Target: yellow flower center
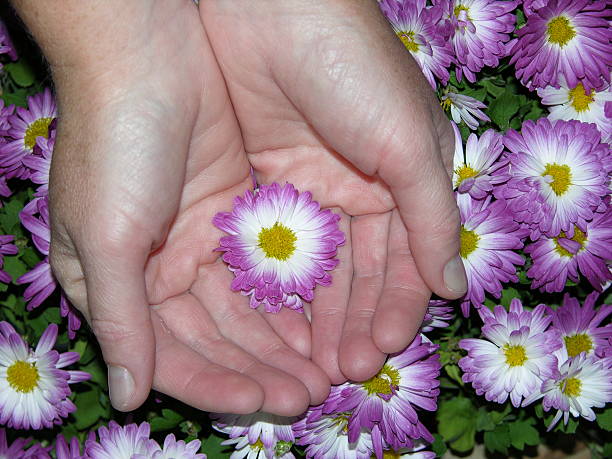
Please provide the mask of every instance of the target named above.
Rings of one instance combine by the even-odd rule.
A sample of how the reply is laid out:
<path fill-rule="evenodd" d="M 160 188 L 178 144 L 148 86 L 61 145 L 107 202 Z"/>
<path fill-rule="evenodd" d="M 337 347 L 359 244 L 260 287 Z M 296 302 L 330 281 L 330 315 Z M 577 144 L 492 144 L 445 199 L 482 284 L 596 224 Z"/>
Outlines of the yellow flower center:
<path fill-rule="evenodd" d="M 568 189 L 571 184 L 572 175 L 570 167 L 564 164 L 560 165 L 556 163 L 547 163 L 545 166 L 545 170 L 542 174 L 542 176 L 551 176 L 553 181 L 548 184 L 556 195 L 559 196 L 563 195 Z"/>
<path fill-rule="evenodd" d="M 504 354 L 506 358 L 506 362 L 510 367 L 521 366 L 527 361 L 527 357 L 526 352 L 524 347 L 519 345 L 510 345 L 506 344 L 504 347 Z"/>
<path fill-rule="evenodd" d="M 30 363 L 23 361 L 17 361 L 7 369 L 7 381 L 12 388 L 18 392 L 25 393 L 30 393 L 35 389 L 40 378 L 38 371 L 34 363 Z"/>
<path fill-rule="evenodd" d="M 32 150 L 36 143 L 37 137 L 41 136 L 48 139 L 49 126 L 53 118 L 39 118 L 29 125 L 25 132 L 24 141 L 24 145 L 28 150 Z"/>
<path fill-rule="evenodd" d="M 400 453 L 397 452 L 393 450 L 384 450 L 382 458 L 385 459 L 400 459 L 401 457 Z M 371 459 L 375 459 L 376 458 L 375 454 L 371 454 Z"/>
<path fill-rule="evenodd" d="M 587 94 L 582 83 L 578 83 L 578 85 L 574 88 L 569 91 L 570 100 L 573 107 L 577 112 L 582 112 L 588 110 L 589 106 L 594 99 L 592 90 Z"/>
<path fill-rule="evenodd" d="M 559 236 L 554 238 L 555 246 L 555 251 L 561 256 L 568 257 L 572 257 L 575 255 L 567 250 L 559 244 L 558 240 L 561 238 L 567 238 L 565 233 L 561 232 Z M 579 243 L 581 247 L 579 251 L 584 248 L 584 244 L 587 240 L 587 235 L 577 227 L 575 225 L 574 230 L 574 236 L 570 239 Z"/>
<path fill-rule="evenodd" d="M 253 450 L 259 451 L 264 449 L 264 445 L 260 438 L 257 438 L 259 439 L 255 442 L 256 443 L 250 444 L 250 448 Z"/>
<path fill-rule="evenodd" d="M 399 386 L 400 378 L 399 371 L 392 366 L 387 364 L 385 364 L 378 374 L 361 384 L 368 391 L 368 395 L 377 394 L 383 394 L 388 395 L 392 393 L 392 387 L 396 388 Z"/>
<path fill-rule="evenodd" d="M 271 228 L 262 228 L 258 236 L 258 245 L 264 252 L 267 258 L 274 258 L 282 261 L 286 260 L 292 255 L 296 248 L 295 243 L 297 240 L 295 233 L 290 229 L 280 223 L 276 222 Z"/>
<path fill-rule="evenodd" d="M 445 97 L 440 103 L 443 109 L 447 111 L 449 111 L 452 105 L 452 102 L 449 97 Z"/>
<path fill-rule="evenodd" d="M 334 418 L 331 420 L 332 424 L 337 426 L 340 427 L 343 434 L 347 434 L 348 432 L 348 420 L 350 416 L 350 412 L 342 412 Z"/>
<path fill-rule="evenodd" d="M 576 34 L 575 29 L 571 25 L 569 20 L 563 16 L 558 16 L 549 21 L 547 26 L 548 40 L 549 42 L 554 43 L 562 47 L 566 45 Z"/>
<path fill-rule="evenodd" d="M 463 165 L 456 169 L 455 172 L 456 173 L 458 177 L 458 181 L 456 185 L 457 186 L 459 186 L 462 182 L 464 179 L 475 177 L 479 172 L 478 170 L 474 169 L 471 166 L 464 164 Z"/>
<path fill-rule="evenodd" d="M 580 395 L 581 391 L 581 385 L 582 385 L 580 380 L 576 378 L 568 378 L 559 383 L 559 387 L 564 394 L 569 397 L 576 397 Z"/>
<path fill-rule="evenodd" d="M 468 20 L 472 20 L 471 19 L 469 16 L 469 8 L 461 4 L 455 7 L 453 12 L 454 14 L 454 16 L 459 17 L 461 11 L 465 11 L 467 16 Z"/>
<path fill-rule="evenodd" d="M 589 352 L 593 348 L 592 341 L 588 335 L 584 334 L 576 334 L 576 335 L 564 337 L 566 347 L 569 357 L 574 357 L 578 355 L 583 352 Z"/>
<path fill-rule="evenodd" d="M 401 41 L 408 50 L 412 52 L 418 52 L 419 46 L 414 40 L 414 35 L 415 35 L 414 31 L 401 31 L 396 33 Z"/>
<path fill-rule="evenodd" d="M 480 236 L 473 231 L 467 230 L 462 226 L 460 230 L 460 256 L 463 258 L 467 258 L 469 254 L 475 251 L 478 247 L 478 243 Z"/>

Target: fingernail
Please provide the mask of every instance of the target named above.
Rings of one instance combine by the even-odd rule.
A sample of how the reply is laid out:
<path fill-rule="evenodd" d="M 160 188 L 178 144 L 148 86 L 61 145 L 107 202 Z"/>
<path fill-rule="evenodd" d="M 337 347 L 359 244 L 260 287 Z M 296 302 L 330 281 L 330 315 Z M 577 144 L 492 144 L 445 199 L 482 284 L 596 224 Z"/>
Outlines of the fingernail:
<path fill-rule="evenodd" d="M 133 395 L 135 386 L 134 379 L 126 368 L 118 366 L 114 366 L 110 365 L 108 369 L 109 397 L 114 408 L 121 411 L 125 411 Z"/>
<path fill-rule="evenodd" d="M 444 282 L 447 288 L 455 293 L 462 294 L 467 292 L 467 279 L 462 261 L 459 255 L 457 255 L 448 262 L 445 267 L 443 273 Z"/>

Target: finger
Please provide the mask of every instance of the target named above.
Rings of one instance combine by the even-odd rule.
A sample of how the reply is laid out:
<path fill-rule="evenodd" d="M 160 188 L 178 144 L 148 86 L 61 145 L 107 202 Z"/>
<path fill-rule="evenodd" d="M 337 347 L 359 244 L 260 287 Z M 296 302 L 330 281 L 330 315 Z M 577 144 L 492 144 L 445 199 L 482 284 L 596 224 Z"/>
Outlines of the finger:
<path fill-rule="evenodd" d="M 206 267 L 206 270 L 200 270 L 199 280 L 192 286 L 192 292 L 200 302 L 216 306 L 208 309 L 214 322 L 218 324 L 221 334 L 268 365 L 281 370 L 295 377 L 305 385 L 310 395 L 310 400 L 304 400 L 304 410 L 310 404 L 318 404 L 325 400 L 329 392 L 330 386 L 329 380 L 323 371 L 311 361 L 305 358 L 285 344 L 266 322 L 257 311 L 251 309 L 246 298 L 238 293 L 231 291 L 229 287 L 232 275 L 220 259 L 217 263 Z M 220 289 L 219 286 L 228 286 Z"/>
<path fill-rule="evenodd" d="M 397 210 L 392 213 L 389 235 L 387 267 L 382 294 L 374 316 L 373 331 L 373 338 L 376 345 L 382 352 L 389 353 L 399 352 L 406 348 L 412 340 L 421 326 L 431 292 L 427 287 L 418 272 L 407 241 L 406 230 Z"/>
<path fill-rule="evenodd" d="M 353 267 L 351 251 L 350 217 L 338 210 L 333 210 L 340 215 L 339 229 L 345 233 L 346 241 L 344 245 L 338 247 L 337 256 L 340 262 L 333 272 L 333 281 L 331 286 L 323 288 L 319 286 L 311 306 L 312 348 L 312 360 L 324 370 L 329 377 L 332 383 L 336 385 L 344 382 L 346 378 L 340 369 L 338 357 L 342 332 L 346 317 L 353 273 Z"/>
<path fill-rule="evenodd" d="M 138 240 L 135 237 L 123 242 L 120 237 L 113 238 L 111 227 L 120 228 L 122 226 L 119 221 L 109 222 L 106 233 L 102 235 L 93 229 L 88 236 L 97 243 L 81 249 L 87 289 L 87 299 L 91 327 L 99 343 L 108 368 L 109 394 L 113 406 L 120 411 L 130 411 L 141 405 L 147 397 L 151 387 L 155 362 L 155 341 L 150 316 L 149 306 L 145 292 L 144 269 L 148 248 L 144 246 L 145 237 Z M 142 230 L 123 234 L 145 234 Z"/>
<path fill-rule="evenodd" d="M 295 311 L 284 307 L 277 313 L 269 313 L 264 311 L 261 306 L 257 310 L 272 329 L 288 346 L 309 360 L 311 353 L 311 328 L 310 323 L 306 315 L 302 312 Z"/>
<path fill-rule="evenodd" d="M 304 411 L 304 403 L 310 399 L 306 387 L 295 378 L 282 371 L 264 364 L 255 357 L 223 337 L 207 311 L 193 295 L 187 293 L 167 300 L 161 304 L 154 306 L 154 311 L 163 321 L 168 330 L 172 332 L 179 341 L 209 361 L 242 374 L 260 387 L 262 392 L 261 410 L 283 416 L 289 416 L 299 414 Z"/>
<path fill-rule="evenodd" d="M 347 378 L 356 381 L 363 381 L 375 375 L 383 365 L 386 355 L 377 348 L 372 337 L 372 324 L 374 315 L 383 286 L 387 256 L 387 242 L 389 227 L 389 214 L 359 216 L 351 220 L 351 239 L 353 266 L 354 270 L 346 320 L 341 340 L 339 356 L 340 369 Z"/>
<path fill-rule="evenodd" d="M 251 413 L 260 409 L 264 399 L 263 391 L 259 384 L 250 378 L 230 369 L 212 362 L 177 340 L 171 332 L 165 328 L 160 317 L 154 313 L 152 317 L 156 340 L 156 368 L 154 380 L 155 389 L 196 408 L 207 411 L 242 414 Z"/>

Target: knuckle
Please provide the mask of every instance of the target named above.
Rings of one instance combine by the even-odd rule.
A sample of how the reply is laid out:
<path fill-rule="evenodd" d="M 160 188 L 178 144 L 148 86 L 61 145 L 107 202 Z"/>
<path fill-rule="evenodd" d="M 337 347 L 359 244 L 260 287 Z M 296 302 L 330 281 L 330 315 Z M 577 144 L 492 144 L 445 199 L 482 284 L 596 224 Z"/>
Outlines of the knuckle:
<path fill-rule="evenodd" d="M 93 331 L 101 345 L 123 343 L 133 341 L 139 341 L 143 338 L 139 328 L 135 327 L 126 327 L 126 325 L 115 318 L 108 319 L 97 318 L 93 317 L 90 324 Z"/>

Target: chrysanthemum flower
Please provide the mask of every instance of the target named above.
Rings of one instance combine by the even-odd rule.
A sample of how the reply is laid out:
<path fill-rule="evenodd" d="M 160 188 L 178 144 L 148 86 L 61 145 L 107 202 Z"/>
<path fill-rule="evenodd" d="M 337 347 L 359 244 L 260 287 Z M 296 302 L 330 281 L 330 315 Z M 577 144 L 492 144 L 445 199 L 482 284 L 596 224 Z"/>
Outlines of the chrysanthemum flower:
<path fill-rule="evenodd" d="M 56 459 L 84 459 L 85 457 L 81 452 L 81 445 L 77 436 L 73 436 L 68 444 L 64 436 L 60 434 L 56 437 L 55 451 L 55 455 Z M 95 434 L 90 433 L 90 438 L 93 438 L 95 441 Z"/>
<path fill-rule="evenodd" d="M 23 159 L 26 155 L 31 154 L 36 143 L 36 139 L 40 136 L 48 138 L 50 125 L 57 115 L 56 103 L 48 87 L 43 93 L 28 97 L 28 108 L 17 107 L 15 114 L 10 117 L 11 128 L 8 134 L 13 140 L 0 147 L 0 168 L 6 171 L 6 177 L 13 177 L 28 178 L 28 172 L 23 163 Z"/>
<path fill-rule="evenodd" d="M 449 300 L 430 300 L 421 327 L 421 332 L 429 332 L 436 328 L 444 328 L 448 326 L 450 321 L 452 321 L 454 317 L 454 308 Z"/>
<path fill-rule="evenodd" d="M 599 90 L 592 89 L 587 91 L 581 82 L 572 87 L 568 85 L 563 77 L 560 77 L 560 86 L 558 89 L 552 86 L 548 86 L 537 90 L 538 95 L 542 98 L 542 104 L 550 106 L 548 118 L 551 120 L 577 120 L 586 123 L 594 123 L 601 133 L 603 141 L 609 143 L 612 141 L 612 117 L 606 116 L 605 109 L 606 103 L 612 103 L 612 90 L 609 84 L 607 84 Z"/>
<path fill-rule="evenodd" d="M 572 121 L 557 120 L 552 122 L 544 117 L 534 122 L 530 120 L 523 123 L 521 133 L 509 129 L 503 141 L 510 152 L 507 156 L 510 161 L 511 178 L 498 195 L 509 201 L 509 206 L 515 219 L 529 225 L 531 231 L 530 238 L 535 241 L 543 233 L 550 237 L 558 236 L 561 231 L 567 233 L 576 225 L 581 228 L 585 228 L 586 222 L 592 219 L 594 210 L 604 210 L 603 199 L 609 192 L 607 171 L 610 154 L 609 146 L 600 142 L 600 134 L 595 125 Z"/>
<path fill-rule="evenodd" d="M 553 326 L 560 331 L 567 354 L 571 359 L 582 353 L 601 356 L 604 347 L 610 346 L 609 340 L 612 336 L 612 325 L 600 326 L 603 321 L 612 313 L 612 305 L 602 304 L 597 310 L 593 307 L 600 293 L 594 291 L 586 297 L 582 307 L 577 299 L 565 293 L 562 306 L 552 312 Z"/>
<path fill-rule="evenodd" d="M 438 378 L 440 370 L 439 355 L 435 353 L 438 347 L 419 334 L 404 351 L 390 355 L 386 363 L 377 375 L 362 383 L 349 384 L 341 389 L 339 401 L 331 403 L 336 413 L 351 412 L 348 424 L 348 442 L 353 443 L 357 442 L 362 430 L 367 429 L 371 431 L 373 447 L 378 458 L 382 457 L 384 448 L 389 447 L 398 450 L 402 448 L 412 448 L 415 440 L 423 439 L 428 442 L 434 441 L 432 435 L 420 421 L 415 407 L 430 411 L 435 411 L 439 384 Z M 324 404 L 323 412 L 330 413 L 329 407 Z"/>
<path fill-rule="evenodd" d="M 17 55 L 16 51 L 4 22 L 0 18 L 0 55 L 6 55 L 13 61 L 17 60 Z M 0 63 L 0 70 L 2 66 Z"/>
<path fill-rule="evenodd" d="M 160 450 L 159 446 L 154 447 L 152 452 L 150 448 L 149 452 L 151 459 L 206 459 L 206 455 L 202 453 L 198 453 L 201 445 L 201 441 L 196 439 L 191 441 L 188 443 L 182 440 L 176 440 L 174 434 L 170 434 L 165 437 L 163 446 Z"/>
<path fill-rule="evenodd" d="M 494 187 L 509 180 L 508 167 L 508 160 L 500 156 L 503 150 L 502 136 L 490 128 L 478 138 L 475 134 L 470 134 L 464 152 L 461 134 L 455 123 L 451 123 L 455 134 L 455 148 L 453 162 L 453 184 L 459 193 L 468 193 L 476 199 L 483 199 L 492 193 Z"/>
<path fill-rule="evenodd" d="M 331 285 L 330 272 L 339 262 L 335 257 L 338 245 L 344 243 L 345 238 L 338 226 L 339 216 L 328 210 L 321 210 L 319 204 L 313 200 L 309 192 L 299 193 L 290 183 L 282 186 L 275 183 L 271 185 L 262 185 L 255 191 L 246 191 L 243 197 L 235 198 L 232 213 L 222 212 L 214 216 L 213 224 L 230 235 L 221 238 L 219 250 L 224 252 L 223 258 L 235 275 L 231 288 L 251 295 L 251 308 L 263 303 L 267 312 L 278 312 L 283 306 L 302 311 L 302 301 L 312 301 L 316 284 Z"/>
<path fill-rule="evenodd" d="M 7 273 L 1 269 L 3 267 L 4 261 L 3 259 L 4 255 L 14 255 L 18 253 L 18 248 L 13 244 L 14 236 L 10 235 L 0 235 L 0 282 L 5 283 L 11 283 L 11 276 Z"/>
<path fill-rule="evenodd" d="M 458 346 L 468 351 L 468 355 L 459 361 L 459 366 L 464 372 L 462 378 L 464 382 L 471 383 L 478 395 L 484 395 L 487 400 L 503 404 L 509 396 L 513 405 L 519 407 L 523 398 L 529 396 L 539 389 L 543 380 L 553 374 L 556 368 L 556 359 L 551 353 L 562 346 L 558 330 L 547 330 L 552 318 L 547 314 L 545 305 L 539 305 L 532 311 L 524 310 L 519 299 L 513 299 L 508 313 L 502 306 L 496 306 L 493 313 L 487 307 L 477 310 L 484 323 L 482 333 L 485 339 L 462 339 Z"/>
<path fill-rule="evenodd" d="M 49 175 L 52 156 L 55 140 L 56 130 L 51 128 L 48 139 L 42 136 L 37 137 L 36 142 L 31 155 L 26 155 L 22 161 L 24 165 L 29 171 L 29 180 L 39 185 L 34 196 L 41 197 L 48 196 Z"/>
<path fill-rule="evenodd" d="M 511 51 L 511 63 L 515 64 L 517 78 L 529 89 L 542 88 L 549 86 L 559 87 L 562 75 L 571 88 L 576 87 L 581 80 L 585 89 L 600 88 L 604 82 L 610 82 L 610 68 L 612 64 L 612 56 L 609 50 L 610 41 L 612 34 L 606 14 L 607 0 L 551 0 L 527 16 L 527 23 L 517 31 L 518 39 Z"/>
<path fill-rule="evenodd" d="M 48 257 L 50 242 L 50 234 L 48 200 L 45 189 L 43 196 L 36 198 L 28 203 L 20 213 L 20 219 L 23 225 L 31 234 L 35 247 L 46 257 L 30 271 L 26 273 L 16 280 L 16 284 L 29 284 L 24 293 L 24 298 L 28 303 L 28 311 L 36 308 L 52 294 L 58 286 L 57 282 L 52 272 Z M 60 297 L 60 312 L 62 317 L 68 317 L 68 335 L 71 340 L 76 336 L 76 331 L 81 327 L 81 321 L 78 313 L 61 292 Z"/>
<path fill-rule="evenodd" d="M 548 1 L 549 0 L 523 0 L 523 8 L 525 15 L 528 15 L 533 14 L 534 11 L 545 6 Z"/>
<path fill-rule="evenodd" d="M 451 45 L 443 36 L 440 21 L 442 14 L 442 10 L 439 6 L 427 7 L 425 0 L 381 0 L 379 6 L 391 24 L 397 36 L 412 55 L 420 67 L 423 73 L 434 90 L 436 89 L 436 78 L 446 85 L 449 79 L 449 67 L 453 61 Z"/>
<path fill-rule="evenodd" d="M 7 136 L 10 129 L 11 128 L 10 119 L 13 114 L 15 109 L 14 105 L 5 106 L 4 100 L 0 99 L 0 136 Z"/>
<path fill-rule="evenodd" d="M 259 412 L 247 415 L 225 414 L 210 414 L 214 421 L 212 425 L 216 430 L 228 434 L 231 441 L 226 441 L 222 444 L 235 444 L 236 451 L 232 458 L 242 458 L 251 452 L 269 457 L 288 459 L 294 459 L 293 454 L 289 451 L 295 440 L 292 424 L 296 421 L 298 417 L 283 417 L 267 413 Z"/>
<path fill-rule="evenodd" d="M 5 429 L 0 427 L 0 458 L 13 459 L 45 459 L 50 458 L 45 449 L 39 444 L 35 444 L 26 449 L 27 445 L 31 443 L 32 439 L 30 438 L 19 438 L 13 441 L 13 443 L 9 446 L 7 441 Z"/>
<path fill-rule="evenodd" d="M 515 15 L 511 13 L 518 6 L 519 1 L 479 0 L 439 0 L 433 3 L 442 6 L 453 46 L 457 63 L 456 71 L 458 80 L 461 81 L 463 74 L 471 83 L 476 81 L 476 74 L 485 66 L 496 67 L 499 63 L 499 59 L 507 55 L 507 44 L 514 29 L 515 23 Z"/>
<path fill-rule="evenodd" d="M 453 120 L 457 125 L 463 120 L 470 130 L 476 130 L 479 125 L 479 120 L 486 121 L 490 121 L 490 118 L 481 110 L 487 108 L 485 104 L 475 98 L 461 94 L 448 90 L 441 97 L 441 105 L 446 111 L 450 111 Z"/>
<path fill-rule="evenodd" d="M 111 459 L 141 457 L 151 457 L 149 453 L 159 447 L 155 441 L 149 438 L 150 434 L 150 425 L 146 422 L 139 424 L 130 424 L 122 427 L 114 421 L 110 421 L 108 427 L 103 426 L 99 428 L 97 432 L 99 439 L 97 442 L 95 438 L 90 438 L 86 441 L 85 450 L 86 456 L 91 459 Z"/>
<path fill-rule="evenodd" d="M 355 443 L 348 443 L 348 422 L 351 412 L 342 413 L 322 414 L 323 405 L 309 409 L 306 415 L 293 425 L 294 431 L 297 439 L 296 444 L 306 446 L 306 457 L 317 459 L 335 458 L 344 459 L 370 459 L 373 452 L 373 446 L 370 432 L 366 429 L 362 429 Z"/>
<path fill-rule="evenodd" d="M 559 236 L 550 238 L 542 235 L 534 244 L 527 245 L 525 252 L 531 255 L 533 262 L 526 275 L 534 280 L 531 285 L 532 290 L 537 288 L 546 292 L 562 292 L 568 278 L 574 282 L 579 282 L 581 273 L 597 290 L 601 290 L 604 283 L 612 279 L 612 275 L 607 263 L 612 257 L 612 210 L 608 204 L 607 211 L 600 213 L 595 213 L 593 219 L 586 223 L 584 231 L 577 226 L 570 228 L 572 232 L 562 232 Z"/>
<path fill-rule="evenodd" d="M 540 390 L 535 392 L 524 400 L 523 406 L 527 405 L 538 399 L 543 397 L 543 409 L 548 412 L 551 408 L 558 410 L 548 428 L 549 432 L 557 423 L 563 417 L 564 424 L 568 423 L 570 414 L 574 417 L 580 416 L 590 421 L 595 420 L 596 416 L 591 407 L 601 408 L 612 401 L 612 358 L 599 358 L 593 355 L 588 356 L 584 353 L 566 359 L 567 355 L 563 352 L 555 353 L 560 363 L 558 373 L 553 377 L 544 381 Z"/>
<path fill-rule="evenodd" d="M 518 282 L 515 265 L 524 265 L 524 258 L 513 250 L 523 248 L 523 241 L 526 232 L 514 221 L 503 200 L 491 202 L 491 197 L 481 200 L 475 200 L 468 194 L 456 194 L 461 219 L 460 240 L 460 253 L 466 272 L 468 280 L 468 290 L 461 304 L 462 311 L 465 316 L 469 315 L 470 304 L 477 308 L 481 308 L 485 298 L 485 291 L 490 293 L 497 298 L 501 298 L 502 283 L 513 282 Z"/>
<path fill-rule="evenodd" d="M 32 350 L 11 325 L 3 321 L 0 325 L 0 424 L 17 429 L 34 429 L 49 428 L 59 423 L 77 408 L 68 397 L 71 392 L 69 385 L 89 379 L 90 375 L 82 371 L 63 370 L 63 368 L 72 364 L 80 358 L 77 352 L 66 352 L 61 354 L 52 349 L 57 338 L 58 329 L 56 324 L 50 324 L 41 337 L 36 349 Z"/>

